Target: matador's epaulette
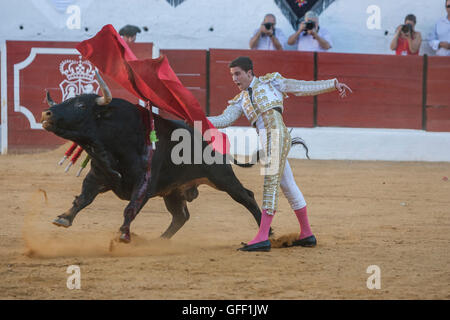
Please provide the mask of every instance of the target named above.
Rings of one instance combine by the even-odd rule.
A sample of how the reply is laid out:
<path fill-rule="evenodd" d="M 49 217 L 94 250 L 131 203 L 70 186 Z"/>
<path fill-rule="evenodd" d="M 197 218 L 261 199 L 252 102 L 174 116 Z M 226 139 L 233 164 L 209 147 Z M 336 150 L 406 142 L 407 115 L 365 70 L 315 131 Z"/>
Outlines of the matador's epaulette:
<path fill-rule="evenodd" d="M 269 73 L 263 76 L 259 77 L 259 80 L 264 83 L 265 83 L 278 79 L 283 79 L 283 78 L 280 73 L 276 72 L 272 73 Z"/>
<path fill-rule="evenodd" d="M 243 97 L 244 91 L 241 91 L 240 93 L 236 95 L 233 99 L 229 100 L 228 103 L 229 105 L 238 103 Z"/>

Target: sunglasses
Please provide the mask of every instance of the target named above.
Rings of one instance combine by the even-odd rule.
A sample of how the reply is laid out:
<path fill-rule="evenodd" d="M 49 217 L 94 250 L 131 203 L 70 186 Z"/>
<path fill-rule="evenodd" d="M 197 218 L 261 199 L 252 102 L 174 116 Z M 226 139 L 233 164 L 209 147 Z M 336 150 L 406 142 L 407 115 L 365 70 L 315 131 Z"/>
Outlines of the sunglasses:
<path fill-rule="evenodd" d="M 448 8 L 450 8 L 450 5 L 445 6 Z"/>

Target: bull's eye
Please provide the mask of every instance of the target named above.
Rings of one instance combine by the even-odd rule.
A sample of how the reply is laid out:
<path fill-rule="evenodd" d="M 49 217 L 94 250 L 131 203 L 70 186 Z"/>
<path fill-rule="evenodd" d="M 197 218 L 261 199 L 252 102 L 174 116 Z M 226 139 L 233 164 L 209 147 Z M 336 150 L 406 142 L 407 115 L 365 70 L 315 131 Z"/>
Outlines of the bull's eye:
<path fill-rule="evenodd" d="M 83 103 L 79 102 L 80 103 L 76 103 L 75 106 L 77 108 L 85 108 L 85 105 Z"/>

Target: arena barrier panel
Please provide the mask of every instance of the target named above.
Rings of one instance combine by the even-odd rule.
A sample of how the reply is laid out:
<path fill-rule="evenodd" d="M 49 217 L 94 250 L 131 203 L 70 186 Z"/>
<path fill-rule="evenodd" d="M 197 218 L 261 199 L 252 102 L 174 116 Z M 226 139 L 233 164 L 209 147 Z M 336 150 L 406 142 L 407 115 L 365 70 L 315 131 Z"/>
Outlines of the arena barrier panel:
<path fill-rule="evenodd" d="M 427 82 L 426 111 L 426 127 L 427 131 L 450 132 L 450 57 L 440 57 L 434 56 L 432 57 L 428 57 Z"/>
<path fill-rule="evenodd" d="M 94 67 L 90 62 L 83 60 L 75 47 L 79 42 L 20 41 L 6 41 L 2 51 L 2 71 L 1 75 L 2 91 L 2 154 L 6 153 L 8 149 L 35 148 L 43 148 L 63 144 L 64 140 L 44 131 L 40 122 L 41 112 L 48 108 L 45 99 L 45 90 L 48 89 L 54 101 L 59 102 L 78 94 L 91 92 L 98 93 L 99 87 L 94 75 Z M 108 84 L 114 97 L 127 99 L 135 103 L 139 103 L 138 99 L 121 87 L 108 77 L 103 77 Z M 136 55 L 141 58 L 152 58 L 152 43 L 135 43 L 132 48 Z"/>
<path fill-rule="evenodd" d="M 318 96 L 318 126 L 373 128 L 413 129 L 422 129 L 422 83 L 423 57 L 417 56 L 406 56 L 354 54 L 318 53 L 318 79 L 337 78 L 351 87 L 354 92 L 344 100 L 338 101 L 336 94 L 327 94 Z"/>
<path fill-rule="evenodd" d="M 337 77 L 341 81 L 347 83 L 355 92 L 346 99 L 340 100 L 336 93 L 323 94 L 316 98 L 291 96 L 285 100 L 284 118 L 287 126 L 303 128 L 323 127 L 407 129 L 450 132 L 450 71 L 450 57 L 403 56 L 305 52 L 211 49 L 207 50 L 161 50 L 161 54 L 166 54 L 173 69 L 182 82 L 194 95 L 207 114 L 216 115 L 221 114 L 228 103 L 239 91 L 231 79 L 228 66 L 229 62 L 239 56 L 250 56 L 254 62 L 256 75 L 263 75 L 270 72 L 279 72 L 285 77 L 306 80 L 319 80 Z M 88 70 L 89 63 L 81 60 L 75 48 L 75 42 L 8 41 L 1 48 L 1 83 L 2 102 L 1 125 L 2 155 L 10 148 L 32 148 L 53 147 L 65 141 L 43 131 L 40 124 L 40 113 L 47 108 L 44 89 L 48 89 L 55 101 L 60 101 L 76 93 L 99 89 Z M 114 97 L 119 97 L 138 103 L 137 99 L 105 75 Z M 135 43 L 131 48 L 139 58 L 152 58 L 152 43 Z M 235 126 L 249 126 L 248 121 L 243 117 L 236 122 Z M 84 71 L 76 72 L 76 67 L 80 67 Z M 173 117 L 167 114 L 161 114 L 166 117 Z"/>

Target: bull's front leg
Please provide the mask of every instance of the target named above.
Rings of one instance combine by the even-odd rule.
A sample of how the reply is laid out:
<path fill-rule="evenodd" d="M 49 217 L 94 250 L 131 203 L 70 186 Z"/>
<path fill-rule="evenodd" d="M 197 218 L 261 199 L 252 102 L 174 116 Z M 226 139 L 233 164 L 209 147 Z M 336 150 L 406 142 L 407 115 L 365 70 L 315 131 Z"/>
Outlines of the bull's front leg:
<path fill-rule="evenodd" d="M 151 174 L 151 166 L 153 155 L 153 150 L 151 146 L 147 146 L 146 160 L 146 167 L 145 171 L 141 173 L 141 176 L 138 183 L 134 187 L 131 195 L 131 199 L 124 211 L 124 220 L 123 224 L 119 229 L 121 233 L 119 240 L 127 243 L 131 241 L 130 229 L 130 225 L 142 208 L 145 205 L 149 198 L 149 194 Z"/>
<path fill-rule="evenodd" d="M 92 170 L 91 170 L 86 177 L 83 182 L 81 195 L 75 197 L 75 200 L 73 201 L 73 205 L 69 210 L 62 214 L 57 217 L 53 222 L 53 224 L 67 228 L 71 226 L 75 217 L 80 211 L 91 203 L 99 193 L 108 191 L 108 188 L 100 184 L 96 178 Z"/>
<path fill-rule="evenodd" d="M 149 178 L 145 177 L 138 187 L 133 190 L 132 196 L 130 201 L 124 211 L 124 220 L 123 224 L 119 229 L 121 233 L 119 240 L 123 242 L 127 243 L 131 241 L 130 228 L 131 223 L 135 218 L 142 208 L 146 203 L 148 201 L 149 197 L 147 193 L 149 181 Z"/>
<path fill-rule="evenodd" d="M 130 225 L 142 208 L 145 205 L 149 198 L 148 189 L 149 191 L 151 173 L 148 168 L 146 172 L 142 177 L 137 185 L 133 189 L 130 202 L 127 206 L 124 211 L 124 220 L 123 224 L 119 229 L 121 233 L 119 240 L 123 242 L 127 243 L 131 241 L 130 229 Z"/>

